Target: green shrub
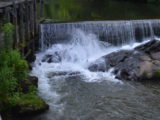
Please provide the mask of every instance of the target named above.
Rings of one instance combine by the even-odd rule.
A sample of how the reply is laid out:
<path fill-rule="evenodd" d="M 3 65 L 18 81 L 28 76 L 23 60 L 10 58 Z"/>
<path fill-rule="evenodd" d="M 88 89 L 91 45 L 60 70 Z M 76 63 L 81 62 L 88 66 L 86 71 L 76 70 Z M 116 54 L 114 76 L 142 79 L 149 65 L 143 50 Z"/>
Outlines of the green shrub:
<path fill-rule="evenodd" d="M 6 51 L 0 51 L 0 68 L 2 69 L 6 67 L 11 68 L 9 69 L 13 71 L 13 75 L 17 80 L 19 83 L 23 80 L 26 80 L 27 79 L 27 75 L 29 71 L 29 68 L 26 60 L 23 59 L 20 54 L 17 50 L 10 50 Z"/>
<path fill-rule="evenodd" d="M 8 108 L 8 106 L 12 106 L 16 105 L 20 96 L 17 94 L 20 94 L 22 89 L 20 85 L 21 83 L 22 82 L 27 79 L 27 75 L 29 71 L 28 65 L 26 61 L 21 57 L 20 53 L 16 50 L 10 50 L 12 49 L 8 50 L 0 51 L 0 111 Z"/>
<path fill-rule="evenodd" d="M 20 92 L 19 94 L 18 92 L 14 94 L 8 98 L 8 100 L 9 106 L 13 107 L 14 106 L 18 105 L 18 104 L 20 100 Z"/>
<path fill-rule="evenodd" d="M 37 94 L 37 90 L 36 86 L 32 85 L 30 86 L 29 87 L 29 93 L 32 94 L 36 95 Z"/>
<path fill-rule="evenodd" d="M 29 67 L 26 60 L 25 59 L 21 57 L 20 53 L 18 50 L 14 50 L 12 49 L 13 41 L 13 33 L 14 27 L 12 24 L 8 23 L 4 25 L 2 29 L 4 33 L 4 46 L 5 46 L 3 50 L 0 50 L 0 111 L 2 111 L 10 108 L 14 106 L 21 106 L 19 107 L 28 106 L 32 105 L 35 109 L 39 109 L 45 105 L 46 105 L 43 101 L 43 100 L 39 98 L 36 94 L 37 94 L 37 90 L 36 86 L 32 86 L 32 84 L 29 88 L 29 93 L 27 94 L 22 93 L 22 89 L 21 86 L 28 78 Z"/>
<path fill-rule="evenodd" d="M 156 77 L 160 78 L 160 70 L 159 70 L 155 72 L 155 77 Z"/>
<path fill-rule="evenodd" d="M 29 73 L 29 68 L 26 60 L 23 59 L 18 51 L 14 50 L 10 51 L 9 50 L 8 55 L 9 59 L 7 59 L 7 63 L 9 67 L 13 68 L 14 72 L 14 76 L 17 78 L 18 82 L 22 82 L 20 81 L 25 80 L 27 79 L 28 71 Z"/>
<path fill-rule="evenodd" d="M 17 79 L 13 76 L 13 72 L 12 69 L 11 69 L 7 67 L 2 68 L 4 69 L 0 69 L 0 111 L 7 109 L 9 106 L 8 104 L 9 100 L 8 98 L 13 95 L 14 95 L 15 92 L 18 86 Z"/>
<path fill-rule="evenodd" d="M 6 97 L 13 94 L 15 91 L 18 85 L 17 82 L 16 78 L 13 76 L 13 72 L 10 68 L 6 67 L 4 67 L 4 68 L 0 70 L 0 84 L 1 82 L 0 87 L 0 100 L 4 99 L 4 101 Z"/>
<path fill-rule="evenodd" d="M 14 25 L 11 24 L 11 23 L 7 23 L 3 25 L 2 30 L 4 34 L 4 45 L 5 49 L 8 49 L 12 48 L 13 44 L 13 37 L 14 29 Z"/>

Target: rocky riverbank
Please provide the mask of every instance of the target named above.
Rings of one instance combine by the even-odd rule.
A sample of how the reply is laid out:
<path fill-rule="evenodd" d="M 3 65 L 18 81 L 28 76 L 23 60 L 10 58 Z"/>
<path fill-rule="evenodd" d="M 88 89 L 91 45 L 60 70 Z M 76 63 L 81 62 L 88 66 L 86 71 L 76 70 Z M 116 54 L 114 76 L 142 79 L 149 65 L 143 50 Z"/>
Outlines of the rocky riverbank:
<path fill-rule="evenodd" d="M 134 48 L 133 50 L 123 50 L 117 51 L 102 57 L 97 60 L 88 67 L 89 70 L 94 72 L 95 71 L 100 71 L 104 72 L 110 70 L 108 69 L 113 69 L 113 71 L 112 71 L 118 79 L 123 80 L 131 80 L 135 81 L 150 80 L 156 80 L 159 78 L 160 74 L 160 41 L 156 40 L 152 40 L 147 43 L 146 43 Z"/>
<path fill-rule="evenodd" d="M 28 79 L 28 80 L 22 82 L 21 85 L 22 91 L 21 95 L 17 95 L 17 98 L 14 99 L 16 100 L 11 102 L 15 102 L 13 106 L 12 104 L 12 107 L 6 110 L 1 112 L 2 114 L 2 118 L 5 120 L 11 120 L 19 118 L 27 117 L 35 115 L 40 114 L 43 112 L 44 112 L 49 109 L 49 105 L 46 104 L 44 100 L 40 98 L 37 94 L 38 80 L 38 78 L 33 76 L 29 76 Z"/>

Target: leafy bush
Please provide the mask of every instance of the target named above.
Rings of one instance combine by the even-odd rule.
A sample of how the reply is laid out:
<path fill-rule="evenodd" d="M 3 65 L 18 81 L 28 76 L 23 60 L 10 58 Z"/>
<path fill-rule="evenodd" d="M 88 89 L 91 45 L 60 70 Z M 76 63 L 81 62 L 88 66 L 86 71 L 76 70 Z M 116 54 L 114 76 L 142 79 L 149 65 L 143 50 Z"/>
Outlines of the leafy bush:
<path fill-rule="evenodd" d="M 19 94 L 18 92 L 14 94 L 8 98 L 8 102 L 9 106 L 13 107 L 14 106 L 18 105 L 18 104 L 20 100 L 20 92 Z"/>
<path fill-rule="evenodd" d="M 6 67 L 7 67 L 11 69 L 9 70 L 13 72 L 13 75 L 17 80 L 19 82 L 23 80 L 21 79 L 25 80 L 27 79 L 27 75 L 29 71 L 29 68 L 26 60 L 23 59 L 20 54 L 17 50 L 9 50 L 7 51 L 0 51 L 0 68 L 2 69 Z"/>
<path fill-rule="evenodd" d="M 156 77 L 160 78 L 160 70 L 159 70 L 155 72 L 155 77 Z"/>
<path fill-rule="evenodd" d="M 15 79 L 13 76 L 13 72 L 10 68 L 6 67 L 4 67 L 4 68 L 0 70 L 0 84 L 1 82 L 0 87 L 0 101 L 3 101 L 3 99 L 5 103 L 5 99 L 6 100 L 8 96 L 12 95 L 16 89 L 18 84 L 17 83 L 16 77 Z"/>
<path fill-rule="evenodd" d="M 46 105 L 43 100 L 39 98 L 36 94 L 37 94 L 37 90 L 36 86 L 31 85 L 30 87 L 29 85 L 29 92 L 26 94 L 23 93 L 23 88 L 21 88 L 28 78 L 29 67 L 26 60 L 25 59 L 21 57 L 20 53 L 18 50 L 14 50 L 12 49 L 13 41 L 13 33 L 14 27 L 12 24 L 8 23 L 3 26 L 4 38 L 4 49 L 0 50 L 0 111 L 2 111 L 6 110 L 15 106 L 23 107 L 24 105 L 24 112 L 28 106 L 34 106 L 32 107 L 38 110 L 46 106 Z"/>
<path fill-rule="evenodd" d="M 13 35 L 14 29 L 14 25 L 11 24 L 11 23 L 7 23 L 3 25 L 2 30 L 4 34 L 4 43 L 5 49 L 9 49 L 12 48 L 13 42 Z"/>
<path fill-rule="evenodd" d="M 11 104 L 14 103 L 16 97 L 15 96 L 17 92 L 21 92 L 20 83 L 27 79 L 27 76 L 29 69 L 27 62 L 21 57 L 19 52 L 16 50 L 8 50 L 6 51 L 0 51 L 0 104 L 6 104 L 11 101 Z M 2 108 L 1 105 L 0 108 Z"/>
<path fill-rule="evenodd" d="M 26 60 L 23 59 L 20 54 L 17 50 L 12 50 L 8 52 L 8 58 L 10 58 L 5 61 L 7 61 L 7 65 L 12 68 L 14 73 L 14 78 L 15 76 L 19 83 L 20 82 L 23 80 L 26 80 L 27 79 L 27 75 L 29 71 L 29 67 Z"/>
<path fill-rule="evenodd" d="M 29 93 L 32 94 L 36 95 L 37 94 L 37 90 L 36 86 L 32 85 L 29 87 Z"/>

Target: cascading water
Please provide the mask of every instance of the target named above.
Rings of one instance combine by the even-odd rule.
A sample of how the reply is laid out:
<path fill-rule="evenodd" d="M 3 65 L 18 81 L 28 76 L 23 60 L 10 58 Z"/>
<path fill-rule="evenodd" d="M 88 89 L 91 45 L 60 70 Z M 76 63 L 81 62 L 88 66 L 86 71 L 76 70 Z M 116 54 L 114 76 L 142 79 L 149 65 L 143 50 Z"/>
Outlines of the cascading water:
<path fill-rule="evenodd" d="M 50 120 L 90 120 L 88 119 L 97 120 L 104 120 L 108 119 L 112 120 L 128 118 L 135 119 L 140 119 L 144 117 L 148 120 L 150 120 L 150 114 L 142 115 L 143 113 L 148 112 L 147 110 L 151 105 L 155 106 L 155 103 L 147 103 L 144 99 L 150 99 L 155 97 L 156 102 L 159 97 L 155 96 L 152 92 L 150 92 L 143 86 L 138 84 L 136 86 L 125 83 L 125 84 L 114 78 L 114 76 L 111 72 L 112 70 L 105 72 L 90 72 L 87 67 L 94 61 L 102 56 L 110 53 L 117 50 L 122 49 L 131 49 L 140 44 L 150 39 L 157 38 L 160 34 L 158 31 L 160 28 L 160 20 L 148 20 L 144 21 L 142 20 L 140 21 L 96 22 L 63 23 L 47 24 L 41 24 L 41 39 L 40 44 L 41 48 L 39 53 L 36 56 L 36 60 L 33 66 L 32 74 L 38 76 L 39 80 L 39 93 L 41 97 L 45 99 L 50 106 L 50 110 L 44 115 L 40 116 L 41 119 Z M 155 120 L 160 118 L 159 114 L 157 112 L 159 108 L 157 106 L 151 113 L 155 116 Z M 137 112 L 137 115 L 133 118 L 134 112 Z M 135 109 L 132 109 L 132 102 L 133 102 Z M 142 107 L 143 111 L 139 112 Z M 143 94 L 144 98 L 140 98 Z M 141 43 L 136 43 L 139 41 Z M 139 102 L 136 100 L 139 99 Z"/>
<path fill-rule="evenodd" d="M 79 29 L 87 33 L 91 33 L 96 35 L 98 39 L 102 40 L 115 45 L 122 45 L 128 43 L 140 42 L 144 40 L 144 39 L 156 37 L 160 36 L 160 32 L 159 34 L 160 28 L 160 21 L 158 20 L 134 20 L 130 21 L 106 21 L 88 22 L 84 22 L 66 23 L 62 23 L 46 24 L 42 24 L 41 27 L 41 43 L 40 41 L 41 49 L 45 50 L 44 49 L 50 46 L 54 43 L 61 42 L 61 41 L 66 42 L 71 39 L 71 33 L 76 30 L 74 29 Z"/>

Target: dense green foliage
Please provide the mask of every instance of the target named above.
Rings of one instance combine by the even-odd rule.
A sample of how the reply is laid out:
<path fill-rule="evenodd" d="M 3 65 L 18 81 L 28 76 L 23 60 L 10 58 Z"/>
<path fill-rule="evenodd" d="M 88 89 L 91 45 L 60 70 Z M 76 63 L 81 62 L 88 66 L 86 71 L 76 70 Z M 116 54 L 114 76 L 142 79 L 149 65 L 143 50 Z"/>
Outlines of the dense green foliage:
<path fill-rule="evenodd" d="M 13 34 L 14 26 L 10 23 L 5 24 L 2 28 L 3 33 L 4 31 L 4 46 L 7 50 L 8 49 L 12 48 L 13 42 Z"/>
<path fill-rule="evenodd" d="M 140 0 L 47 0 L 45 5 L 44 8 L 44 17 L 47 18 L 52 19 L 55 21 L 65 21 L 77 21 L 96 20 L 116 20 L 123 19 L 121 20 L 128 19 L 153 19 L 160 18 L 160 5 L 154 4 L 154 0 L 147 1 L 143 0 L 142 1 Z M 153 4 L 148 4 L 151 3 Z"/>
<path fill-rule="evenodd" d="M 28 76 L 29 68 L 27 61 L 21 56 L 19 51 L 18 50 L 14 50 L 12 49 L 13 39 L 13 33 L 14 27 L 12 24 L 8 23 L 3 26 L 2 30 L 4 33 L 4 47 L 0 52 L 0 111 L 6 110 L 18 105 L 36 105 L 41 103 L 43 101 L 36 95 L 37 93 L 37 89 L 36 87 L 31 85 L 29 88 L 29 92 L 25 94 L 22 91 L 22 84 L 26 81 L 28 80 Z"/>
<path fill-rule="evenodd" d="M 27 62 L 21 57 L 19 52 L 16 50 L 8 50 L 6 51 L 0 51 L 0 84 L 0 103 L 3 104 L 7 104 L 10 97 L 14 97 L 14 94 L 18 92 L 18 93 L 21 92 L 21 88 L 20 83 L 26 80 L 27 80 L 27 75 L 28 71 L 29 71 Z"/>

